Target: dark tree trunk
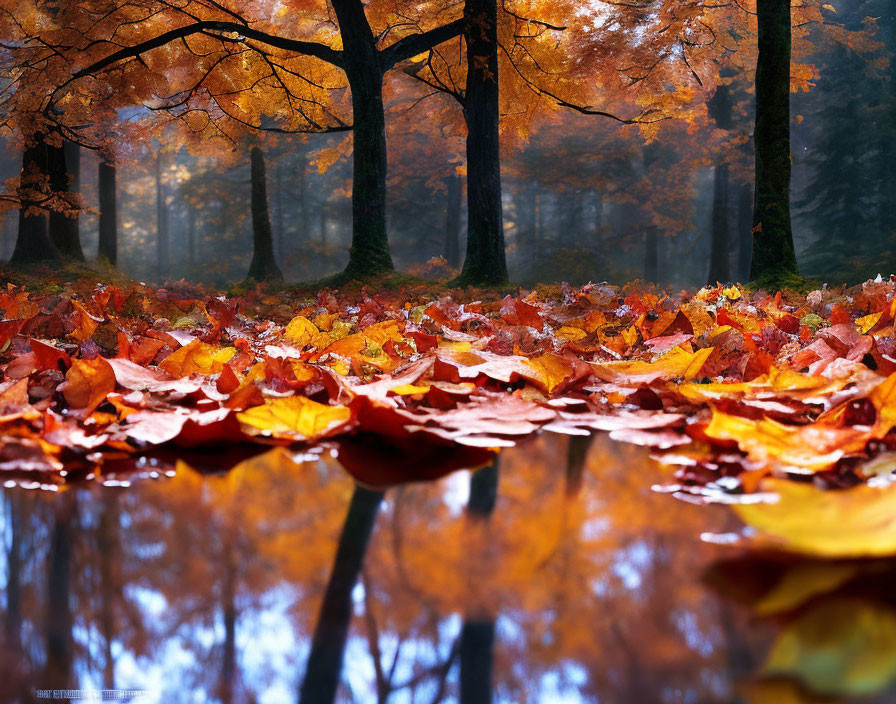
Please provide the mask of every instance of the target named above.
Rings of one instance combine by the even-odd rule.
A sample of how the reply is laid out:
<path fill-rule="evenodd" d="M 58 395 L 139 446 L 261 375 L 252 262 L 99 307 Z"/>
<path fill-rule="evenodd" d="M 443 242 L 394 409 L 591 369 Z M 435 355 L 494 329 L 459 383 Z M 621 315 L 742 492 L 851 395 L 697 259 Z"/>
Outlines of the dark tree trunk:
<path fill-rule="evenodd" d="M 645 230 L 645 259 L 644 270 L 645 280 L 656 283 L 659 275 L 659 235 L 656 226 L 648 225 Z"/>
<path fill-rule="evenodd" d="M 14 264 L 26 264 L 49 260 L 58 260 L 62 257 L 49 237 L 46 212 L 43 208 L 43 202 L 48 196 L 48 147 L 39 133 L 33 137 L 32 142 L 26 145 L 23 154 L 21 180 L 19 191 L 20 205 L 18 231 L 15 248 L 10 261 Z"/>
<path fill-rule="evenodd" d="M 280 267 L 284 267 L 285 225 L 285 220 L 283 210 L 283 205 L 282 190 L 283 184 L 281 163 L 278 158 L 275 169 L 276 231 L 277 244 L 276 255 Z"/>
<path fill-rule="evenodd" d="M 717 282 L 726 282 L 731 279 L 729 219 L 729 169 L 724 152 L 717 155 L 717 162 L 714 168 L 711 232 L 710 263 L 708 277 L 708 284 L 713 285 Z M 728 84 L 720 84 L 709 103 L 709 113 L 720 130 L 729 130 L 733 127 L 732 117 L 731 92 Z M 723 72 L 723 77 L 727 77 L 727 72 Z"/>
<path fill-rule="evenodd" d="M 118 226 L 117 219 L 117 185 L 116 181 L 117 169 L 112 159 L 103 157 L 99 162 L 98 176 L 99 206 L 100 210 L 99 221 L 99 237 L 98 254 L 100 258 L 104 258 L 113 266 L 117 265 Z"/>
<path fill-rule="evenodd" d="M 259 147 L 253 146 L 250 153 L 251 161 L 251 206 L 253 237 L 253 255 L 247 277 L 256 281 L 277 281 L 282 280 L 282 274 L 276 263 L 273 247 L 273 240 L 268 205 L 264 155 Z"/>
<path fill-rule="evenodd" d="M 237 676 L 236 634 L 237 612 L 236 600 L 237 578 L 237 566 L 234 545 L 234 538 L 228 526 L 223 555 L 224 571 L 222 582 L 221 605 L 225 636 L 224 640 L 219 688 L 222 704 L 231 704 L 234 702 Z"/>
<path fill-rule="evenodd" d="M 75 531 L 73 525 L 76 509 L 74 492 L 67 492 L 57 497 L 53 507 L 54 513 L 47 577 L 47 606 L 45 630 L 47 655 L 45 675 L 41 685 L 53 689 L 69 688 L 76 684 L 72 680 L 73 653 L 71 591 L 72 544 Z"/>
<path fill-rule="evenodd" d="M 577 247 L 582 240 L 582 230 L 583 210 L 582 193 L 578 190 L 573 190 L 564 194 L 563 198 L 565 205 L 562 245 L 565 247 Z"/>
<path fill-rule="evenodd" d="M 168 278 L 170 261 L 169 250 L 169 232 L 167 195 L 163 177 L 163 158 L 161 150 L 157 153 L 155 165 L 157 232 L 157 274 L 160 281 L 164 281 Z"/>
<path fill-rule="evenodd" d="M 751 186 L 747 184 L 740 187 L 738 196 L 737 217 L 737 234 L 739 246 L 738 275 L 740 281 L 748 281 L 750 274 L 752 254 L 753 238 L 751 231 L 752 227 L 753 194 Z"/>
<path fill-rule="evenodd" d="M 489 704 L 492 700 L 492 679 L 493 651 L 495 635 L 495 624 L 493 619 L 469 620 L 463 622 L 460 641 L 460 704 Z"/>
<path fill-rule="evenodd" d="M 456 268 L 460 265 L 460 238 L 462 195 L 462 182 L 460 176 L 453 174 L 447 178 L 446 214 L 444 252 L 444 256 L 447 262 L 451 267 Z"/>
<path fill-rule="evenodd" d="M 464 112 L 468 132 L 466 144 L 467 174 L 468 229 L 466 255 L 462 272 L 456 284 L 499 285 L 507 282 L 508 278 L 505 253 L 502 210 L 499 143 L 499 106 L 497 22 L 497 0 L 467 0 L 464 7 L 465 29 L 464 36 L 467 49 L 467 73 Z"/>
<path fill-rule="evenodd" d="M 48 160 L 50 180 L 50 187 L 63 210 L 51 210 L 49 214 L 49 237 L 63 257 L 78 261 L 84 261 L 84 256 L 80 241 L 79 222 L 78 214 L 80 181 L 79 177 L 80 165 L 80 148 L 76 144 L 66 141 L 60 147 L 48 146 Z"/>
<path fill-rule="evenodd" d="M 297 173 L 297 186 L 299 213 L 296 219 L 297 231 L 297 239 L 301 247 L 309 241 L 309 219 L 307 173 L 307 167 L 303 162 Z"/>
<path fill-rule="evenodd" d="M 119 539 L 120 514 L 117 495 L 111 490 L 107 490 L 102 497 L 102 507 L 98 527 L 97 545 L 100 571 L 100 595 L 102 600 L 100 606 L 99 623 L 103 639 L 103 685 L 105 689 L 115 689 L 115 661 L 112 651 L 112 645 L 116 632 L 116 623 L 114 607 L 118 600 L 119 582 L 117 571 L 119 567 L 121 554 Z"/>
<path fill-rule="evenodd" d="M 323 600 L 313 638 L 299 697 L 300 704 L 330 704 L 335 701 L 342 668 L 343 657 L 352 613 L 352 600 L 351 595 L 359 576 L 367 548 L 383 496 L 383 492 L 373 491 L 357 486 L 354 491 L 339 540 L 333 567 Z"/>
<path fill-rule="evenodd" d="M 723 163 L 714 167 L 713 201 L 712 206 L 710 263 L 708 277 L 708 284 L 713 285 L 717 282 L 726 282 L 731 279 L 730 262 L 730 252 L 728 218 L 729 212 L 729 200 L 728 165 Z"/>
<path fill-rule="evenodd" d="M 344 67 L 351 91 L 353 118 L 353 185 L 352 198 L 353 232 L 349 261 L 343 275 L 348 278 L 364 278 L 393 271 L 394 267 L 389 250 L 386 223 L 386 188 L 387 156 L 383 94 L 383 75 L 375 38 L 366 17 L 362 0 L 332 0 L 343 44 Z"/>
<path fill-rule="evenodd" d="M 755 152 L 755 188 L 753 222 L 753 253 L 750 278 L 771 286 L 779 286 L 799 276 L 791 228 L 790 201 L 791 158 L 790 149 L 790 74 L 791 52 L 791 0 L 757 0 L 758 33 L 758 54 L 756 76 L 756 109 L 754 134 Z"/>
<path fill-rule="evenodd" d="M 593 443 L 595 436 L 590 434 L 586 436 L 570 436 L 567 452 L 567 457 L 565 481 L 565 492 L 567 497 L 575 496 L 580 492 L 584 478 L 584 470 L 589 449 Z"/>
<path fill-rule="evenodd" d="M 196 220 L 196 210 L 188 205 L 187 210 L 188 225 L 187 234 L 187 251 L 188 263 L 191 267 L 195 265 L 196 261 L 196 237 L 197 233 Z"/>
<path fill-rule="evenodd" d="M 466 614 L 462 628 L 459 647 L 460 665 L 460 704 L 489 704 L 492 700 L 492 682 L 493 650 L 495 635 L 495 619 L 487 607 L 480 606 L 474 612 Z M 467 509 L 467 516 L 474 521 L 487 521 L 493 513 L 497 501 L 499 474 L 499 463 L 497 458 L 492 464 L 473 473 L 470 480 L 470 493 Z"/>

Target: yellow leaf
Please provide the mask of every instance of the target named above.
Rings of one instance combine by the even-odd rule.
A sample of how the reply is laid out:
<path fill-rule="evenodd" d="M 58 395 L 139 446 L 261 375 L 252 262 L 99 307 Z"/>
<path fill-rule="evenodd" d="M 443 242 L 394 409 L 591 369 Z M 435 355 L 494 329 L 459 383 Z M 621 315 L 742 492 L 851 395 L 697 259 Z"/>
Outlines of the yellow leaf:
<path fill-rule="evenodd" d="M 524 360 L 523 363 L 534 371 L 534 375 L 526 377 L 547 394 L 552 393 L 555 388 L 573 374 L 574 368 L 571 362 L 556 354 L 547 353 L 538 357 Z"/>
<path fill-rule="evenodd" d="M 788 425 L 766 418 L 755 420 L 729 415 L 713 409 L 713 416 L 705 431 L 708 437 L 718 440 L 734 441 L 750 459 L 767 467 L 783 465 L 790 471 L 816 472 L 829 468 L 845 455 L 863 449 L 871 437 L 870 431 L 849 427 L 841 428 L 819 423 L 798 426 Z"/>
<path fill-rule="evenodd" d="M 301 348 L 311 343 L 314 338 L 321 332 L 316 325 L 303 316 L 296 316 L 288 324 L 284 332 L 284 337 L 296 347 Z"/>
<path fill-rule="evenodd" d="M 413 395 L 427 393 L 429 390 L 429 386 L 407 384 L 403 384 L 389 389 L 389 394 L 400 395 Z"/>
<path fill-rule="evenodd" d="M 298 361 L 292 361 L 291 366 L 293 373 L 298 381 L 309 381 L 317 376 L 317 371 L 315 367 Z"/>
<path fill-rule="evenodd" d="M 218 349 L 211 345 L 198 340 L 194 340 L 185 346 L 180 348 L 168 356 L 158 366 L 174 378 L 180 378 L 194 374 L 200 374 L 207 375 L 220 373 L 223 369 L 223 365 L 235 356 L 237 349 L 232 347 Z"/>
<path fill-rule="evenodd" d="M 739 289 L 735 286 L 731 286 L 722 290 L 722 294 L 729 300 L 735 300 L 740 299 L 742 295 Z"/>
<path fill-rule="evenodd" d="M 350 410 L 342 406 L 330 406 L 318 403 L 303 396 L 292 396 L 283 398 L 267 399 L 265 405 L 253 407 L 237 415 L 238 420 L 245 425 L 276 437 L 285 437 L 293 439 L 312 439 L 320 436 L 329 430 L 348 421 L 351 415 Z"/>
<path fill-rule="evenodd" d="M 600 363 L 591 363 L 590 365 L 595 376 L 609 382 L 621 384 L 635 384 L 648 383 L 653 380 L 682 378 L 689 382 L 697 376 L 714 348 L 705 348 L 693 353 L 680 347 L 675 347 L 653 362 L 631 361 Z"/>
<path fill-rule="evenodd" d="M 465 341 L 459 341 L 439 340 L 439 349 L 448 349 L 453 351 L 462 353 L 471 352 L 472 348 L 472 343 Z"/>
<path fill-rule="evenodd" d="M 781 479 L 765 479 L 761 485 L 761 490 L 775 492 L 779 498 L 776 503 L 735 505 L 734 510 L 743 522 L 757 530 L 760 537 L 790 551 L 829 558 L 884 556 L 896 554 L 896 487 L 883 488 L 864 485 L 842 490 L 821 490 L 810 484 Z"/>
<path fill-rule="evenodd" d="M 881 438 L 888 433 L 890 429 L 896 426 L 896 373 L 889 376 L 871 391 L 869 398 L 877 411 L 877 420 L 875 426 L 875 437 Z"/>
<path fill-rule="evenodd" d="M 858 326 L 861 333 L 866 334 L 875 326 L 882 316 L 882 312 L 873 313 L 863 317 L 859 318 L 855 321 Z"/>

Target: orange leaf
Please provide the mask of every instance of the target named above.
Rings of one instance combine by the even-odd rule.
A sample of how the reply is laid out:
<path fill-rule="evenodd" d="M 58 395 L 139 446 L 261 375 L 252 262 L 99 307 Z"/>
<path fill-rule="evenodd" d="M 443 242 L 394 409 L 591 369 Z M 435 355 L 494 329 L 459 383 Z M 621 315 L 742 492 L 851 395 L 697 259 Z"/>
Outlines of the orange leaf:
<path fill-rule="evenodd" d="M 115 376 L 111 365 L 101 357 L 91 360 L 84 360 L 78 359 L 72 360 L 72 366 L 66 374 L 66 381 L 58 386 L 70 408 L 83 409 L 86 415 L 92 412 L 115 388 Z"/>

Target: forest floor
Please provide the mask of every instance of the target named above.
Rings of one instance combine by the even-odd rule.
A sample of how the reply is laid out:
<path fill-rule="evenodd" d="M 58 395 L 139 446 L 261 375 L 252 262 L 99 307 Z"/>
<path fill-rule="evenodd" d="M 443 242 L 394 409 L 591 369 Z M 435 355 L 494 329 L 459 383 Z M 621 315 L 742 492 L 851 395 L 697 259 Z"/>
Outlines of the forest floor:
<path fill-rule="evenodd" d="M 579 435 L 605 430 L 615 439 L 647 446 L 670 471 L 668 490 L 690 500 L 735 503 L 743 518 L 791 548 L 821 555 L 885 554 L 896 550 L 896 526 L 851 536 L 843 521 L 874 521 L 880 510 L 896 513 L 896 491 L 885 492 L 896 466 L 896 281 L 877 279 L 857 287 L 769 293 L 736 285 L 668 292 L 643 284 L 457 290 L 401 275 L 337 290 L 282 286 L 217 290 L 181 281 L 156 288 L 105 271 L 79 267 L 1 270 L 0 320 L 0 466 L 9 478 L 55 486 L 86 478 L 106 478 L 140 470 L 151 456 L 155 468 L 184 459 L 217 469 L 274 446 L 301 448 L 324 444 L 334 447 L 347 470 L 366 485 L 383 486 L 428 478 L 488 463 L 501 448 L 516 445 L 540 431 Z M 807 529 L 821 516 L 838 530 L 838 540 Z"/>

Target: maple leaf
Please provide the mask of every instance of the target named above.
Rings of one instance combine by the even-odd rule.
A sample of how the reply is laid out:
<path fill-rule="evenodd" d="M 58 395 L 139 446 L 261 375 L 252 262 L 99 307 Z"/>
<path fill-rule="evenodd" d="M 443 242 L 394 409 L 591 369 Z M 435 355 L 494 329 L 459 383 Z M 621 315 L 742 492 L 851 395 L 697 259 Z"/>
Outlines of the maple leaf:
<path fill-rule="evenodd" d="M 264 405 L 250 408 L 236 415 L 240 422 L 252 432 L 257 432 L 274 437 L 298 440 L 311 440 L 325 435 L 336 427 L 345 425 L 351 418 L 351 411 L 345 406 L 330 406 L 318 403 L 302 396 L 291 396 L 283 398 L 266 399 Z"/>

